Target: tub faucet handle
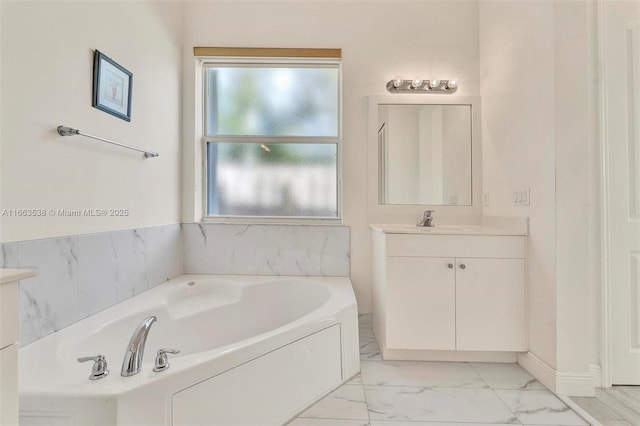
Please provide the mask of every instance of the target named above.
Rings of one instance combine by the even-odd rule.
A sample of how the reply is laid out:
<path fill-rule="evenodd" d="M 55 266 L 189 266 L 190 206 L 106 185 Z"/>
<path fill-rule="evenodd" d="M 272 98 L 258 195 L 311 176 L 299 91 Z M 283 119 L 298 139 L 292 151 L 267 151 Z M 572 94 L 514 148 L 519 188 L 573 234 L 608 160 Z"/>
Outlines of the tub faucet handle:
<path fill-rule="evenodd" d="M 100 354 L 100 355 L 84 357 L 78 358 L 77 361 L 80 362 L 95 361 L 92 367 L 92 371 L 89 377 L 90 380 L 96 380 L 101 379 L 105 377 L 109 374 L 109 370 L 107 368 L 107 363 L 106 359 L 104 355 Z"/>
<path fill-rule="evenodd" d="M 155 363 L 153 370 L 155 372 L 159 372 L 164 371 L 169 368 L 170 364 L 168 362 L 168 358 L 167 354 L 177 354 L 181 351 L 177 349 L 166 348 L 164 349 L 159 349 L 156 356 Z"/>

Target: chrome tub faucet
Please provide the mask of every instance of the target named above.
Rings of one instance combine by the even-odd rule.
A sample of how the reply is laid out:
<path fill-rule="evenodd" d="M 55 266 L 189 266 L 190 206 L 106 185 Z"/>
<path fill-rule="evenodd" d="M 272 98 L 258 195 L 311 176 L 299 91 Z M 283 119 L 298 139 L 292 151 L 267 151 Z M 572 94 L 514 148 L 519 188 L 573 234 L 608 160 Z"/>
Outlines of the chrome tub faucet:
<path fill-rule="evenodd" d="M 140 323 L 135 330 L 130 340 L 125 353 L 121 371 L 121 376 L 126 377 L 132 376 L 140 372 L 142 363 L 147 336 L 152 324 L 157 320 L 156 316 L 149 316 Z"/>

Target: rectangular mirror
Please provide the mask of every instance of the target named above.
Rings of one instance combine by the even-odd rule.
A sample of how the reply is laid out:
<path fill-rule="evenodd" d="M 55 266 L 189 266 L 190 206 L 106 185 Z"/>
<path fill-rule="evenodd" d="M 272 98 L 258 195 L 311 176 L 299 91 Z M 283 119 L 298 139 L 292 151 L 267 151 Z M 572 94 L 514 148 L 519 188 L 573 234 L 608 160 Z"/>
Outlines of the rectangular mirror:
<path fill-rule="evenodd" d="M 481 110 L 480 97 L 474 96 L 435 94 L 373 94 L 368 97 L 368 210 L 370 223 L 413 223 L 421 218 L 425 209 L 436 210 L 435 217 L 474 217 L 482 214 L 482 175 Z"/>
<path fill-rule="evenodd" d="M 457 104 L 378 104 L 378 203 L 388 205 L 449 205 L 472 206 L 472 106 Z"/>

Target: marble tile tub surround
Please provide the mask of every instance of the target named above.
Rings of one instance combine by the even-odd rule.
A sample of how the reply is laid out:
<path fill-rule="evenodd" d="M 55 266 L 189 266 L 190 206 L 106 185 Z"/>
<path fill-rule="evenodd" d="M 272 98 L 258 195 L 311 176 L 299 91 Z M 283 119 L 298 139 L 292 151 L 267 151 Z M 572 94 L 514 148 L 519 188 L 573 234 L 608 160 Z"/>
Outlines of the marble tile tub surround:
<path fill-rule="evenodd" d="M 331 276 L 349 276 L 349 228 L 342 226 L 199 224 L 170 225 L 3 244 L 0 245 L 0 267 L 38 268 L 39 276 L 20 284 L 20 343 L 25 345 L 183 273 Z"/>
<path fill-rule="evenodd" d="M 349 276 L 349 241 L 350 237 L 349 228 L 345 226 L 311 225 L 283 225 L 271 224 L 267 225 L 241 224 L 183 224 L 184 252 L 184 273 L 271 275 L 335 276 Z"/>
<path fill-rule="evenodd" d="M 20 345 L 28 344 L 121 301 L 131 297 L 183 273 L 182 242 L 180 224 L 141 228 L 93 234 L 2 244 L 0 248 L 0 267 L 37 268 L 38 276 L 20 283 Z"/>

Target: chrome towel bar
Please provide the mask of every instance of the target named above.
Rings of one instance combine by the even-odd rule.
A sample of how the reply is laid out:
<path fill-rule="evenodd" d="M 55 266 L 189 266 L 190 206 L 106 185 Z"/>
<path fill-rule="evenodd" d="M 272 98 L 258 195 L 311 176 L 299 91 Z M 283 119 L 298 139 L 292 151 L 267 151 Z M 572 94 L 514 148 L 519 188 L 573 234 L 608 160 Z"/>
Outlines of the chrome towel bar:
<path fill-rule="evenodd" d="M 124 144 L 108 139 L 85 133 L 80 131 L 80 130 L 60 125 L 57 128 L 57 133 L 61 136 L 70 136 L 79 135 L 83 136 L 108 143 L 129 149 L 144 153 L 144 158 L 150 158 L 160 156 L 157 152 L 150 151 L 131 146 Z"/>

